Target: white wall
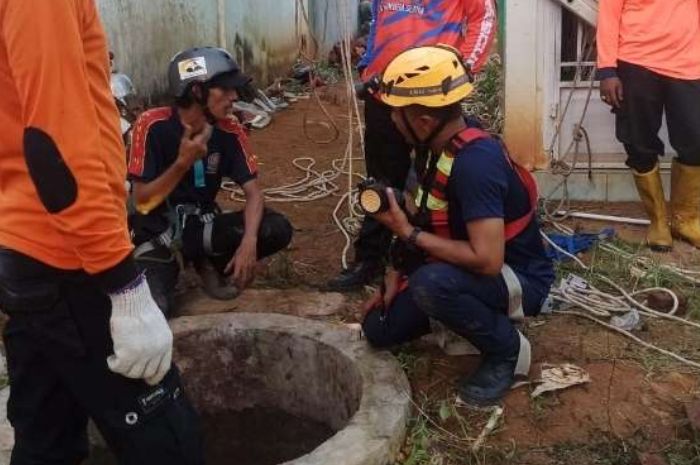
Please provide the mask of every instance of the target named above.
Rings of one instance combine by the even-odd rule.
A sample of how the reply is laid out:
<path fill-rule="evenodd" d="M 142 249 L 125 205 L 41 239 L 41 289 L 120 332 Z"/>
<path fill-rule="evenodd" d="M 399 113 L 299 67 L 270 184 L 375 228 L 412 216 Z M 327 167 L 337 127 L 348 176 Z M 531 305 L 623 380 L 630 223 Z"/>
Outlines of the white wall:
<path fill-rule="evenodd" d="M 505 121 L 504 136 L 511 152 L 524 165 L 529 167 L 542 166 L 546 163 L 544 152 L 543 121 L 548 110 L 544 107 L 545 94 L 551 91 L 547 83 L 550 78 L 545 74 L 554 59 L 555 35 L 553 31 L 545 27 L 545 19 L 551 7 L 551 0 L 506 0 L 505 16 L 507 28 L 504 47 L 505 93 Z"/>

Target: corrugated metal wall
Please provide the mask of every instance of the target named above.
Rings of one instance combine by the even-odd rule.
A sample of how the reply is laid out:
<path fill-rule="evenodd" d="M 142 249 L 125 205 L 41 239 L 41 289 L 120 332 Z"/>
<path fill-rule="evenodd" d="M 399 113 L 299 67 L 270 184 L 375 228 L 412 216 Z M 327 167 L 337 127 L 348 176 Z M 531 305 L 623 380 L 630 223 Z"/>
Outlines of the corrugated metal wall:
<path fill-rule="evenodd" d="M 299 7 L 299 0 L 97 0 L 111 47 L 117 57 L 116 63 L 120 70 L 130 75 L 142 95 L 156 95 L 165 92 L 165 71 L 170 58 L 179 50 L 199 45 L 220 45 L 223 39 L 227 48 L 237 57 L 244 69 L 264 83 L 279 75 L 284 74 L 297 57 L 301 42 L 310 43 L 307 28 Z M 324 51 L 329 49 L 341 36 L 342 7 L 347 9 L 347 15 L 353 31 L 357 28 L 357 0 L 303 0 L 315 35 Z"/>

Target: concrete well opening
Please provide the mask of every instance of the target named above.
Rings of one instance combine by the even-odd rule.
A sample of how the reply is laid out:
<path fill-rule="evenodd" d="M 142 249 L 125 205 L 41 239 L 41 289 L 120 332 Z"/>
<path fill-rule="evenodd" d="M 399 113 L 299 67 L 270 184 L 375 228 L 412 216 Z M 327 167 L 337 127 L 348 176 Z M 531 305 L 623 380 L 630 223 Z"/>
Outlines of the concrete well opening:
<path fill-rule="evenodd" d="M 409 386 L 399 366 L 390 355 L 374 352 L 353 332 L 341 327 L 283 315 L 259 314 L 222 314 L 179 319 L 172 323 L 176 344 L 176 360 L 181 370 L 186 391 L 202 418 L 208 465 L 321 465 L 383 465 L 393 457 L 403 441 L 409 406 Z"/>
<path fill-rule="evenodd" d="M 362 376 L 352 361 L 336 348 L 309 337 L 262 328 L 244 328 L 230 324 L 189 331 L 177 339 L 178 358 L 188 394 L 201 415 L 208 465 L 274 465 L 295 459 L 311 452 L 346 426 L 359 407 L 362 390 Z"/>
<path fill-rule="evenodd" d="M 180 369 L 187 394 L 202 417 L 207 465 L 385 465 L 395 458 L 404 440 L 410 407 L 410 386 L 398 362 L 389 353 L 374 351 L 353 331 L 345 327 L 285 315 L 230 313 L 181 318 L 170 322 L 176 340 L 174 358 Z M 94 437 L 92 455 L 85 465 L 115 465 L 116 461 L 104 448 L 104 442 Z M 0 444 L 0 465 L 8 464 L 12 443 Z M 10 432 L 9 424 L 0 424 Z"/>

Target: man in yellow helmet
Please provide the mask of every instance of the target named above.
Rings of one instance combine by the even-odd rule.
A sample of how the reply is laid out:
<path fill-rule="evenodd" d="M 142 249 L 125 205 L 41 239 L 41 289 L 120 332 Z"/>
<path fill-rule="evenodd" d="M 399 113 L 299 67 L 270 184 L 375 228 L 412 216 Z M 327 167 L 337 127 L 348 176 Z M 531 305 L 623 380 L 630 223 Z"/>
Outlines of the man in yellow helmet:
<path fill-rule="evenodd" d="M 459 51 L 461 61 L 474 73 L 478 73 L 487 62 L 497 28 L 495 0 L 415 0 L 411 1 L 371 0 L 372 19 L 366 52 L 358 65 L 364 88 L 371 92 L 377 77 L 392 59 L 408 48 L 428 45 L 447 44 Z M 374 95 L 365 97 L 364 113 L 365 127 L 365 143 L 364 156 L 367 174 L 396 188 L 403 189 L 409 172 L 411 149 L 396 129 L 390 118 L 391 110 Z M 386 252 L 392 235 L 367 215 L 354 243 L 354 261 L 338 275 L 328 282 L 329 290 L 344 291 L 358 289 L 373 281 L 382 274 L 386 258 Z"/>
<path fill-rule="evenodd" d="M 459 103 L 473 91 L 464 66 L 457 54 L 446 47 L 430 46 L 411 49 L 399 55 L 386 68 L 381 81 L 382 101 L 393 108 L 392 119 L 409 144 L 416 148 L 415 166 L 420 184 L 415 200 L 415 212 L 408 215 L 401 209 L 392 190 L 387 190 L 390 210 L 373 215 L 375 219 L 392 231 L 396 237 L 392 253 L 394 269 L 388 270 L 382 289 L 365 304 L 364 331 L 370 343 L 381 348 L 402 343 L 430 332 L 430 318 L 438 320 L 478 348 L 484 356 L 478 371 L 458 382 L 461 401 L 477 406 L 492 405 L 499 402 L 513 383 L 516 375 L 526 375 L 529 368 L 530 345 L 512 323 L 539 312 L 554 279 L 553 267 L 545 254 L 536 217 L 537 190 L 532 176 L 510 159 L 500 142 L 463 118 Z"/>

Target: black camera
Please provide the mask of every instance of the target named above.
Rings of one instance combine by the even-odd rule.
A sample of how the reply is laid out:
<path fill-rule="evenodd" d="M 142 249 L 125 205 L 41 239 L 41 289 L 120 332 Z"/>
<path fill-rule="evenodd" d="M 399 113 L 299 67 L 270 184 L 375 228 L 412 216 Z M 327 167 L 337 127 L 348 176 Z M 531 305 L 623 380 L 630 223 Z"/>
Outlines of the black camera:
<path fill-rule="evenodd" d="M 358 185 L 359 195 L 358 199 L 361 207 L 366 214 L 375 214 L 384 212 L 389 210 L 390 206 L 388 197 L 386 184 L 378 181 L 373 178 L 369 178 Z M 401 209 L 405 211 L 405 199 L 403 194 L 400 190 L 392 188 L 392 191 Z"/>

